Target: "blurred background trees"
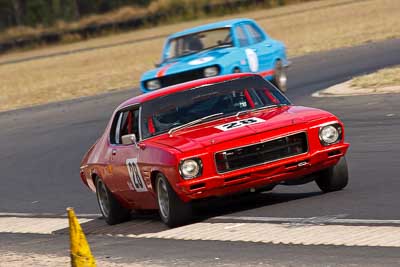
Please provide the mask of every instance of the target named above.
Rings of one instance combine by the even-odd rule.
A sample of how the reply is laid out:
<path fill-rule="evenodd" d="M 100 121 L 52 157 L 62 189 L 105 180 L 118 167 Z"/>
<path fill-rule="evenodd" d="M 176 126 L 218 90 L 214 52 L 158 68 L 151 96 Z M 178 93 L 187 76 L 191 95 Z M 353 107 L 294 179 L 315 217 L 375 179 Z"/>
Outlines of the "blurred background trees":
<path fill-rule="evenodd" d="M 84 16 L 95 14 L 102 14 L 119 8 L 123 6 L 130 5 L 141 7 L 149 5 L 152 0 L 0 0 L 0 30 L 3 29 L 14 26 L 27 26 L 34 27 L 40 25 L 45 26 L 51 26 L 59 20 L 67 22 L 75 21 Z"/>

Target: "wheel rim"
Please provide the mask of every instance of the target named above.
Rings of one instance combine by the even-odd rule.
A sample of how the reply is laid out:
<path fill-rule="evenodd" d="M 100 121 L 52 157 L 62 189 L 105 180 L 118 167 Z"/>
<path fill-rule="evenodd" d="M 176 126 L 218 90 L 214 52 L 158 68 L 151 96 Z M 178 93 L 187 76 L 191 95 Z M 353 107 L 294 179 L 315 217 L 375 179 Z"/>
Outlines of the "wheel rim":
<path fill-rule="evenodd" d="M 105 185 L 102 181 L 99 181 L 98 183 L 99 185 L 97 191 L 97 196 L 100 208 L 102 213 L 104 217 L 108 217 L 109 215 L 110 206 L 109 205 L 109 199 Z"/>
<path fill-rule="evenodd" d="M 166 182 L 162 179 L 159 179 L 158 181 L 157 188 L 157 192 L 159 207 L 161 215 L 166 219 L 168 219 L 169 215 L 169 199 Z"/>
<path fill-rule="evenodd" d="M 278 80 L 280 87 L 284 89 L 286 88 L 287 81 L 287 77 L 285 72 L 284 71 L 280 71 L 280 76 L 279 74 Z"/>

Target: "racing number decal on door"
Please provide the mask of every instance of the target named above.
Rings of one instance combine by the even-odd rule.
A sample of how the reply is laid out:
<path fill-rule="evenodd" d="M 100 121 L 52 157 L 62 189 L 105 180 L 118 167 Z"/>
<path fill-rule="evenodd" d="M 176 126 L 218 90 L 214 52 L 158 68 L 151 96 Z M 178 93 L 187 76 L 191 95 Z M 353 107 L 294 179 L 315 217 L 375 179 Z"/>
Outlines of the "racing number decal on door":
<path fill-rule="evenodd" d="M 233 129 L 234 129 L 248 125 L 254 124 L 256 123 L 265 122 L 265 120 L 259 118 L 253 117 L 251 118 L 245 119 L 228 123 L 214 127 L 216 128 L 223 131 L 227 131 Z"/>
<path fill-rule="evenodd" d="M 135 190 L 135 191 L 140 192 L 144 192 L 148 191 L 137 164 L 137 159 L 135 158 L 131 159 L 127 159 L 126 161 L 126 165 L 129 173 L 130 179 L 132 183 Z"/>
<path fill-rule="evenodd" d="M 259 64 L 258 57 L 256 53 L 253 49 L 248 49 L 250 48 L 246 49 L 245 50 L 245 51 L 249 66 L 251 72 L 257 72 L 259 68 Z"/>

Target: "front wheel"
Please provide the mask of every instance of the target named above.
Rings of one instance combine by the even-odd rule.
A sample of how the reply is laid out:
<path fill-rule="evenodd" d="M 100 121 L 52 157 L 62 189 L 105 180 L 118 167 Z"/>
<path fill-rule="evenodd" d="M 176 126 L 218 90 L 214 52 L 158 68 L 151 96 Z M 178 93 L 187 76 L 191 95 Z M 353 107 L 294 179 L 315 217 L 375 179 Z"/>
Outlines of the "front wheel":
<path fill-rule="evenodd" d="M 286 92 L 287 90 L 287 75 L 286 70 L 282 63 L 282 61 L 278 60 L 275 64 L 274 71 L 273 84 L 277 87 L 283 92 Z"/>
<path fill-rule="evenodd" d="M 328 192 L 337 191 L 343 189 L 348 183 L 348 172 L 347 163 L 345 157 L 342 157 L 336 165 L 325 170 L 321 172 L 316 180 L 315 180 L 319 188 L 324 192 Z"/>
<path fill-rule="evenodd" d="M 98 203 L 102 214 L 107 224 L 112 225 L 120 223 L 126 221 L 130 218 L 130 210 L 123 207 L 119 202 L 101 179 L 97 177 L 96 184 L 96 194 Z"/>
<path fill-rule="evenodd" d="M 159 213 L 161 218 L 164 223 L 170 227 L 173 227 L 185 224 L 191 218 L 192 210 L 190 203 L 184 203 L 178 196 L 172 188 L 166 178 L 163 174 L 159 173 L 156 178 L 156 185 L 157 197 L 159 209 Z"/>

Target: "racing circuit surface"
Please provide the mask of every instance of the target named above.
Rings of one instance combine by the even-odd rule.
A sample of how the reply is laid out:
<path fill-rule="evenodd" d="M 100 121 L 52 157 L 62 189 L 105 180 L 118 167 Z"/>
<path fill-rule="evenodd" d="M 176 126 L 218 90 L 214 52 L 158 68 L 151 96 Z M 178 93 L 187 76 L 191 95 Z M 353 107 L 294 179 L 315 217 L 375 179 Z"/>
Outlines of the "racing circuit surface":
<path fill-rule="evenodd" d="M 271 192 L 223 199 L 199 206 L 196 221 L 226 223 L 229 227 L 234 225 L 255 227 L 260 223 L 276 220 L 286 223 L 310 222 L 314 225 L 344 222 L 355 226 L 383 224 L 390 226 L 400 226 L 399 172 L 400 160 L 398 156 L 400 149 L 400 95 L 380 95 L 328 98 L 311 98 L 311 93 L 361 74 L 400 63 L 400 40 L 391 40 L 383 42 L 313 54 L 292 59 L 293 64 L 289 71 L 289 97 L 295 104 L 323 108 L 339 116 L 346 125 L 346 139 L 351 145 L 347 158 L 350 172 L 350 184 L 342 191 L 322 195 L 314 183 L 292 187 L 278 186 Z M 123 100 L 132 95 L 139 94 L 139 89 L 70 101 L 0 114 L 0 167 L 1 171 L 0 204 L 0 217 L 14 215 L 18 217 L 51 217 L 58 218 L 65 213 L 65 207 L 74 207 L 76 212 L 97 219 L 98 209 L 95 196 L 84 187 L 79 178 L 79 163 L 84 153 L 94 142 L 104 128 L 114 108 Z M 166 230 L 154 214 L 134 218 L 123 226 L 105 226 L 104 221 L 96 219 L 83 225 L 90 234 L 88 239 L 92 244 L 95 255 L 115 257 L 116 261 L 125 262 L 136 261 L 152 263 L 203 266 L 214 264 L 272 264 L 299 265 L 322 264 L 318 257 L 322 257 L 332 264 L 387 265 L 400 265 L 399 248 L 377 248 L 332 246 L 287 246 L 244 242 L 194 241 L 171 240 L 160 236 L 152 236 L 148 239 L 115 237 L 119 235 L 154 233 Z M 51 236 L 36 235 L 6 234 L 0 223 L 0 241 L 5 247 L 18 251 L 32 251 L 65 255 L 68 244 L 64 229 Z M 32 248 L 33 239 L 39 244 Z M 152 255 L 151 251 L 157 251 L 158 256 Z M 97 236 L 110 234 L 114 237 Z M 290 241 L 282 244 L 294 243 Z"/>

